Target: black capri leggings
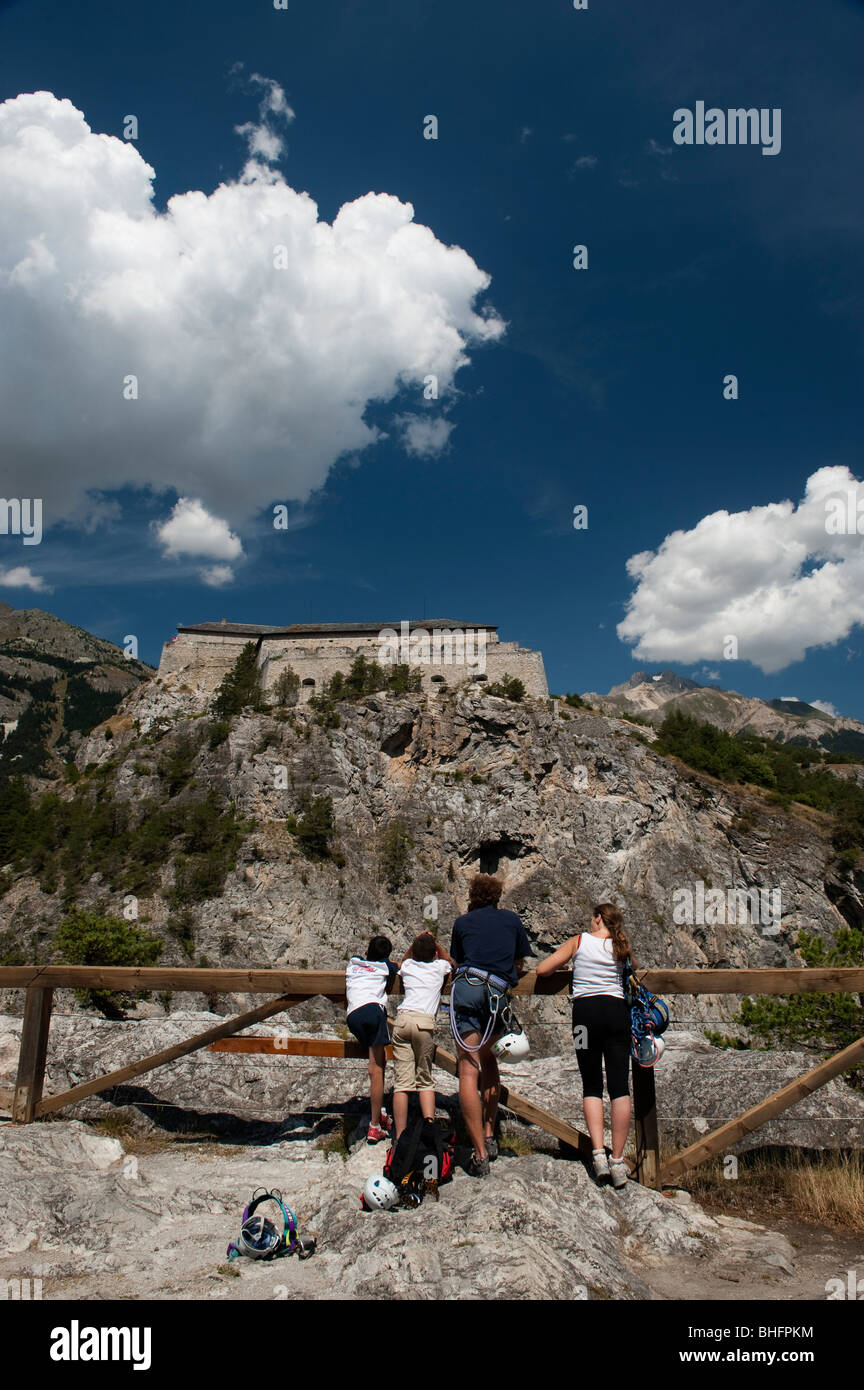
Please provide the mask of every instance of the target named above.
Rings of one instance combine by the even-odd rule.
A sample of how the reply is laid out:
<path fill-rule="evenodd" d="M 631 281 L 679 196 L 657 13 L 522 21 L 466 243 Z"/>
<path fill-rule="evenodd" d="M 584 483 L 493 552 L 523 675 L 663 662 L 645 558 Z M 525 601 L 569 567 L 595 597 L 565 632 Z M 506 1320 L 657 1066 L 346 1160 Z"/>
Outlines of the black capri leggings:
<path fill-rule="evenodd" d="M 583 1085 L 583 1097 L 602 1097 L 602 1064 L 605 1060 L 607 1090 L 610 1101 L 629 1094 L 629 1075 L 631 1036 L 628 1005 L 624 999 L 609 995 L 597 995 L 573 999 L 572 1022 L 576 1055 Z"/>

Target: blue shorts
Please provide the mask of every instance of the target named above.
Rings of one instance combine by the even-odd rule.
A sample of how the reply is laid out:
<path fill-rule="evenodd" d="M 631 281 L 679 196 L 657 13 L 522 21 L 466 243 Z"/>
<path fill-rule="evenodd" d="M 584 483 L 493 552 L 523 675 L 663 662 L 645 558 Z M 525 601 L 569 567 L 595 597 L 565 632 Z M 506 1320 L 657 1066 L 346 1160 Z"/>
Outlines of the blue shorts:
<path fill-rule="evenodd" d="M 390 1038 L 387 1022 L 387 1014 L 382 1005 L 369 1003 L 354 1010 L 347 1015 L 346 1022 L 348 1028 L 359 1043 L 365 1047 L 385 1046 L 389 1044 Z"/>
<path fill-rule="evenodd" d="M 486 1031 L 491 1013 L 487 988 L 485 983 L 472 983 L 462 975 L 453 981 L 451 989 L 452 1008 L 459 1036 L 463 1036 L 476 1031 L 482 1037 Z M 490 1037 L 496 1037 L 503 1029 L 499 1008 L 499 1021 L 492 1030 Z"/>

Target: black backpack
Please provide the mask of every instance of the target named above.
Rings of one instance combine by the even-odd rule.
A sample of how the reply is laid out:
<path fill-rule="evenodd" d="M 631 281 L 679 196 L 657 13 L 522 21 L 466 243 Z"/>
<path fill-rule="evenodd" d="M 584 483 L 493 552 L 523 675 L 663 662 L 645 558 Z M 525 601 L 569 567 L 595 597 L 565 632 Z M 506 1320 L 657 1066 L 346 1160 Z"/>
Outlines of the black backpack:
<path fill-rule="evenodd" d="M 402 1205 L 418 1207 L 427 1191 L 437 1198 L 439 1184 L 450 1180 L 452 1174 L 454 1150 L 454 1135 L 447 1136 L 436 1122 L 422 1117 L 417 1117 L 410 1121 L 386 1156 L 383 1173 L 397 1187 Z"/>

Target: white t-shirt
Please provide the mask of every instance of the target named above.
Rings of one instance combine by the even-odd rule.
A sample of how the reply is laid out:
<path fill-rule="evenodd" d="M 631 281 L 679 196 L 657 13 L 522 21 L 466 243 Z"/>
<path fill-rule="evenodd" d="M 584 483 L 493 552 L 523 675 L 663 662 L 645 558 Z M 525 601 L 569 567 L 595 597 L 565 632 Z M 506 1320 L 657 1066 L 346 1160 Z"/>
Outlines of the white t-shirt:
<path fill-rule="evenodd" d="M 395 972 L 395 967 L 388 961 L 370 961 L 362 957 L 356 956 L 351 958 L 346 969 L 346 994 L 347 1014 L 371 1002 L 385 1007 L 386 987 L 390 974 Z"/>
<path fill-rule="evenodd" d="M 403 982 L 404 994 L 403 1001 L 399 1004 L 397 1012 L 408 1010 L 427 1015 L 435 1015 L 439 1007 L 443 983 L 451 968 L 448 962 L 439 957 L 429 962 L 421 962 L 409 957 L 401 966 L 399 972 Z"/>
<path fill-rule="evenodd" d="M 623 964 L 614 957 L 612 938 L 601 938 L 583 932 L 579 946 L 573 958 L 573 970 L 571 999 L 603 995 L 623 998 Z"/>

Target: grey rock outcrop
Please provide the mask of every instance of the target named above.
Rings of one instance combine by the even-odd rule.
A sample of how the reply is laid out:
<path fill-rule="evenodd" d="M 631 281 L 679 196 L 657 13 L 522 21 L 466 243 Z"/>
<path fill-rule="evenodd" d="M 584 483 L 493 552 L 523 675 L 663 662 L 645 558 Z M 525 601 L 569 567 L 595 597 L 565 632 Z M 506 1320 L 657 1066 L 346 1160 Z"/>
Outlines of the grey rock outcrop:
<path fill-rule="evenodd" d="M 358 1203 L 363 1183 L 383 1162 L 382 1150 L 362 1148 L 346 1160 L 301 1141 L 224 1152 L 192 1146 L 149 1154 L 125 1153 L 119 1140 L 94 1134 L 78 1120 L 0 1129 L 0 1250 L 0 1279 L 40 1278 L 43 1299 L 179 1298 L 432 1300 L 453 1299 L 587 1300 L 651 1298 L 654 1274 L 687 1282 L 686 1266 L 696 1265 L 706 1288 L 724 1277 L 761 1279 L 761 1296 L 781 1297 L 794 1271 L 795 1252 L 785 1237 L 745 1221 L 709 1217 L 694 1201 L 672 1202 L 631 1182 L 623 1192 L 597 1189 L 582 1164 L 536 1154 L 500 1157 L 488 1179 L 479 1183 L 461 1172 L 418 1210 L 365 1214 Z M 310 1260 L 225 1264 L 225 1246 L 237 1233 L 240 1211 L 253 1190 L 261 1186 L 281 1188 L 305 1233 L 317 1236 L 318 1250 Z"/>

